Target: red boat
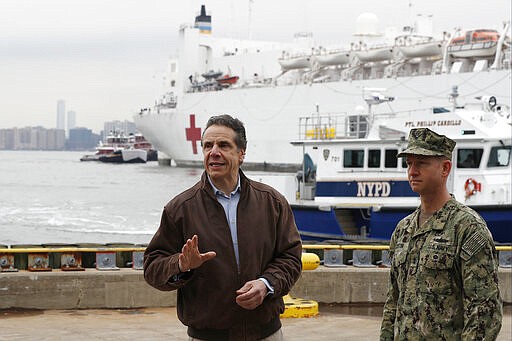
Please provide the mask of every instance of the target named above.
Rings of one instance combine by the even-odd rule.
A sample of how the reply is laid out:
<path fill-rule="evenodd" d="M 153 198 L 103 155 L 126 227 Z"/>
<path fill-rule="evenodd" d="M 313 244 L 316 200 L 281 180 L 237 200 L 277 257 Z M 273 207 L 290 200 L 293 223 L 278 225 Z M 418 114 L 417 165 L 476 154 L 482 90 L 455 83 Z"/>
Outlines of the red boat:
<path fill-rule="evenodd" d="M 227 86 L 237 83 L 239 76 L 233 76 L 225 75 L 221 77 L 216 79 L 217 83 L 222 85 Z"/>

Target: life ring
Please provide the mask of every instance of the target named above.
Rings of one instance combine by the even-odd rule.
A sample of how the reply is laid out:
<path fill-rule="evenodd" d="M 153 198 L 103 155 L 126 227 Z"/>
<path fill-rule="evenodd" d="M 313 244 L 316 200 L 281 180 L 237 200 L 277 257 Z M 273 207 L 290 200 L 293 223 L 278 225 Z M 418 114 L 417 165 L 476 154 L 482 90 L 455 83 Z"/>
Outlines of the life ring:
<path fill-rule="evenodd" d="M 465 183 L 464 188 L 466 196 L 466 199 L 473 195 L 474 193 L 475 195 L 477 191 L 480 192 L 481 190 L 481 183 L 478 183 L 475 179 L 471 178 L 468 178 Z"/>

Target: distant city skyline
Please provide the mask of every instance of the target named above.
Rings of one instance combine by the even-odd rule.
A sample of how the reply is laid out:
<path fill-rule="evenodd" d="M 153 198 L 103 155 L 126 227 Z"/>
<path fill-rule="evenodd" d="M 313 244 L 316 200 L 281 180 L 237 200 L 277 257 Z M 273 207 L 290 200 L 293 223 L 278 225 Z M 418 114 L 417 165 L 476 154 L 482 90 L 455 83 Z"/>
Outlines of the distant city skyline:
<path fill-rule="evenodd" d="M 294 33 L 301 31 L 311 32 L 318 42 L 339 43 L 352 41 L 357 16 L 365 12 L 373 12 L 380 18 L 380 31 L 390 26 L 407 25 L 416 14 L 433 14 L 434 32 L 451 31 L 457 26 L 464 28 L 497 28 L 505 20 L 510 20 L 511 0 L 478 1 L 474 0 L 391 0 L 366 0 L 349 3 L 337 0 L 308 1 L 304 0 L 247 0 L 227 1 L 223 0 L 183 1 L 154 0 L 149 2 L 130 0 L 73 0 L 1 0 L 0 5 L 0 82 L 1 102 L 0 128 L 42 125 L 48 128 L 55 127 L 55 102 L 64 99 L 68 107 L 77 113 L 76 125 L 101 131 L 104 121 L 130 119 L 142 108 L 151 106 L 163 93 L 163 76 L 169 57 L 177 52 L 178 27 L 183 23 L 192 23 L 202 3 L 212 16 L 213 36 L 225 36 L 244 39 L 250 36 L 259 40 L 291 41 Z"/>
<path fill-rule="evenodd" d="M 65 111 L 66 113 L 65 106 L 65 101 L 61 99 L 57 101 L 57 102 L 56 123 L 55 128 L 60 129 L 65 129 Z"/>
<path fill-rule="evenodd" d="M 69 132 L 71 128 L 72 129 L 76 127 L 76 112 L 72 110 L 71 110 L 67 112 L 66 131 L 67 136 L 69 136 Z"/>
<path fill-rule="evenodd" d="M 68 138 L 70 129 L 76 128 L 76 112 L 72 110 L 68 110 L 66 114 L 66 104 L 65 100 L 61 99 L 57 101 L 56 124 L 55 129 L 64 129 L 66 138 Z"/>
<path fill-rule="evenodd" d="M 18 127 L 0 128 L 0 150 L 80 150 L 91 149 L 97 146 L 100 140 L 106 142 L 108 136 L 112 134 L 129 136 L 138 132 L 134 122 L 129 120 L 122 120 L 104 121 L 103 128 L 99 132 L 95 132 L 91 129 L 86 127 L 73 127 L 75 112 L 68 111 L 67 129 L 53 127 L 49 128 L 43 127 L 39 125 Z M 59 109 L 63 108 L 64 101 L 59 100 L 57 107 L 57 117 Z"/>

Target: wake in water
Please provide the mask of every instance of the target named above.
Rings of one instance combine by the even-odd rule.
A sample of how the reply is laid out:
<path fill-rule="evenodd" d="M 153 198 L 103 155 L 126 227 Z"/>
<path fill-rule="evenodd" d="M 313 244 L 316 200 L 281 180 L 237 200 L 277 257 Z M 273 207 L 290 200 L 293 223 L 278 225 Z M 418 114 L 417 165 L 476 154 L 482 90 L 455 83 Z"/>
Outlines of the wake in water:
<path fill-rule="evenodd" d="M 76 243 L 147 243 L 158 227 L 163 207 L 172 197 L 190 186 L 197 181 L 201 172 L 180 168 L 160 166 L 156 163 L 151 163 L 136 165 L 112 165 L 100 163 L 80 163 L 81 152 L 24 152 L 0 151 L 0 155 L 2 159 L 0 185 L 2 192 L 0 199 L 0 244 L 11 245 L 15 244 Z"/>

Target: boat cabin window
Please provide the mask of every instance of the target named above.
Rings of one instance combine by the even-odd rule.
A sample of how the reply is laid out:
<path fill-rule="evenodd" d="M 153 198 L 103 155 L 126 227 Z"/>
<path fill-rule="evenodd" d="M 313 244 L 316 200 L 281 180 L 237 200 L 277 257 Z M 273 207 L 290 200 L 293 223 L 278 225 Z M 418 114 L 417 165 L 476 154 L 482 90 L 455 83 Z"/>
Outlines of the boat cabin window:
<path fill-rule="evenodd" d="M 483 152 L 483 149 L 479 148 L 472 149 L 457 149 L 457 168 L 479 168 Z"/>
<path fill-rule="evenodd" d="M 511 146 L 495 146 L 497 147 L 492 147 L 490 152 L 489 159 L 487 165 L 489 167 L 503 167 L 508 166 L 510 162 Z"/>
<path fill-rule="evenodd" d="M 370 149 L 368 155 L 368 168 L 378 168 L 380 167 L 381 151 L 382 150 L 374 150 Z"/>
<path fill-rule="evenodd" d="M 364 150 L 360 149 L 362 150 L 344 150 L 344 157 L 343 164 L 345 168 L 362 168 L 364 165 Z"/>
<path fill-rule="evenodd" d="M 450 112 L 451 111 L 443 107 L 434 107 L 433 109 L 433 113 L 435 114 L 444 113 Z"/>
<path fill-rule="evenodd" d="M 398 162 L 397 156 L 398 152 L 398 150 L 396 149 L 386 149 L 385 152 L 385 159 L 384 164 L 385 162 L 385 168 L 397 168 Z"/>

